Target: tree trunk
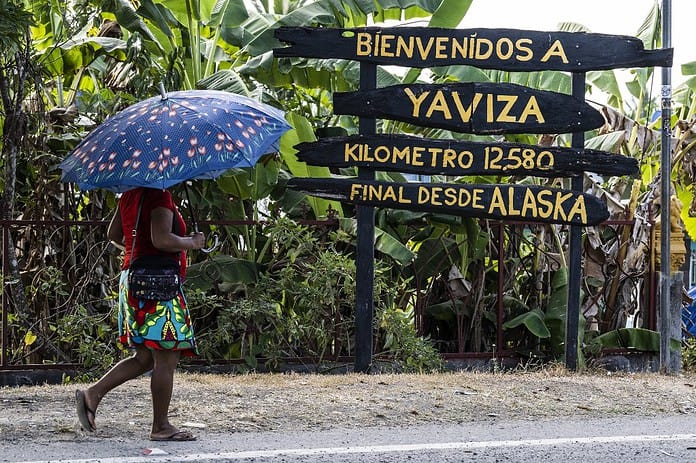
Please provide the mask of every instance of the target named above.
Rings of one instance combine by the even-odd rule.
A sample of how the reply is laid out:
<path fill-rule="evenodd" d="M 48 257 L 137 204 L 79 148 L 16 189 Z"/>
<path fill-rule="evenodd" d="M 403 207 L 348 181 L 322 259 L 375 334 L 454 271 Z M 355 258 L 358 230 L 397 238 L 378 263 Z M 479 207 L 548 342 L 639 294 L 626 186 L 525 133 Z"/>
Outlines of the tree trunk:
<path fill-rule="evenodd" d="M 26 120 L 26 114 L 22 108 L 22 103 L 30 64 L 28 51 L 14 53 L 14 61 L 5 69 L 0 67 L 0 97 L 2 101 L 2 108 L 5 118 L 3 122 L 2 143 L 3 177 L 3 189 L 1 209 L 3 219 L 8 220 L 14 218 L 14 203 L 17 161 L 18 152 L 25 134 Z M 10 293 L 16 315 L 29 314 L 29 309 L 24 290 L 24 286 L 20 277 L 19 266 L 11 233 L 8 233 L 9 239 L 4 245 L 3 254 L 7 253 L 9 268 L 4 270 L 10 275 L 3 275 L 4 284 L 9 284 Z M 30 42 L 27 34 L 26 50 L 29 50 Z M 5 70 L 10 69 L 10 78 Z"/>

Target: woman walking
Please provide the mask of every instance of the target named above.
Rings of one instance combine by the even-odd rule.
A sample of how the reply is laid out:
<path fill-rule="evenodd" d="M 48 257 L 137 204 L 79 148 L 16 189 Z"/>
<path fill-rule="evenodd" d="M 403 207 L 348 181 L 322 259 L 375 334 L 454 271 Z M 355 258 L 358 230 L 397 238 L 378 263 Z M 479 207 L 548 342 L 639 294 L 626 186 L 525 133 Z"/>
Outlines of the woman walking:
<path fill-rule="evenodd" d="M 119 342 L 135 351 L 132 356 L 119 362 L 96 383 L 87 389 L 76 391 L 77 412 L 82 428 L 91 432 L 96 430 L 95 414 L 101 401 L 107 393 L 116 387 L 147 372 L 152 370 L 150 386 L 152 399 L 153 415 L 150 439 L 157 441 L 179 441 L 196 440 L 190 432 L 180 430 L 169 422 L 168 413 L 172 394 L 174 373 L 181 355 L 192 356 L 197 353 L 193 329 L 181 285 L 176 296 L 169 300 L 140 299 L 128 289 L 128 270 L 135 261 L 146 256 L 147 261 L 164 263 L 172 259 L 178 261 L 180 275 L 183 280 L 186 270 L 186 250 L 203 248 L 206 243 L 204 233 L 196 233 L 186 236 L 186 227 L 169 191 L 147 188 L 137 188 L 123 193 L 108 229 L 108 239 L 125 252 L 119 286 Z"/>

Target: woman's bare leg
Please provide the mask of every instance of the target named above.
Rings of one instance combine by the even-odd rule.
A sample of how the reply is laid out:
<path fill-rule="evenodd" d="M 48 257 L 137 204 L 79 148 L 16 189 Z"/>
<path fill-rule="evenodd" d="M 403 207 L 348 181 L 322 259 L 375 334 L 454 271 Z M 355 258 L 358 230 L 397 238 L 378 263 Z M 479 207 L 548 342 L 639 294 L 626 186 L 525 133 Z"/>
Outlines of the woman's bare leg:
<path fill-rule="evenodd" d="M 119 362 L 113 367 L 96 383 L 84 391 L 85 397 L 85 403 L 88 409 L 88 417 L 90 424 L 95 428 L 94 415 L 103 397 L 110 391 L 120 385 L 145 373 L 153 368 L 153 357 L 151 351 L 143 346 L 136 346 L 134 355 Z"/>
<path fill-rule="evenodd" d="M 151 379 L 151 389 L 153 408 L 153 419 L 151 433 L 151 437 L 160 438 L 166 438 L 178 432 L 178 429 L 173 426 L 169 423 L 168 415 L 172 394 L 174 373 L 180 357 L 180 351 L 160 350 L 153 350 L 152 353 L 154 364 Z"/>

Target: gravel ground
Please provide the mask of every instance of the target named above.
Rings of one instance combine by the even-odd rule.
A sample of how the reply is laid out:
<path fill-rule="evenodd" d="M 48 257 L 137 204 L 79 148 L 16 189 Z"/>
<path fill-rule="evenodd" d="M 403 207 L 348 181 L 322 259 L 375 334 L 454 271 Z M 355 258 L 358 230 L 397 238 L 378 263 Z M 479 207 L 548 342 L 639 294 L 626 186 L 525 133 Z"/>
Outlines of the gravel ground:
<path fill-rule="evenodd" d="M 239 374 L 233 375 L 177 373 L 171 411 L 173 423 L 201 435 L 206 433 L 328 429 L 337 427 L 400 426 L 484 421 L 489 423 L 514 419 L 542 420 L 563 416 L 608 417 L 620 415 L 655 416 L 696 413 L 696 377 L 692 374 L 667 376 L 653 373 L 569 373 L 560 368 L 534 372 L 494 373 L 460 372 L 421 375 L 401 374 L 362 375 L 358 374 L 330 375 L 298 374 Z M 74 390 L 85 385 L 71 384 L 0 388 L 0 441 L 70 441 L 84 438 L 75 414 Z M 147 436 L 150 420 L 149 378 L 143 377 L 121 386 L 105 398 L 97 414 L 98 436 L 109 438 L 123 438 L 134 435 Z"/>

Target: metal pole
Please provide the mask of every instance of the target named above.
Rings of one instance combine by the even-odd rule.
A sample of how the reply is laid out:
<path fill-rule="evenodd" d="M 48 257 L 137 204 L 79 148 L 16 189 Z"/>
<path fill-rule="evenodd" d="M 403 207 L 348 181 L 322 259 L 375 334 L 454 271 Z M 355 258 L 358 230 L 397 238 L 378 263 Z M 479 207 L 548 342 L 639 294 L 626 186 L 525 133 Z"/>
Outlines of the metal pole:
<path fill-rule="evenodd" d="M 671 262 L 670 241 L 671 173 L 672 168 L 671 151 L 671 98 L 672 94 L 671 81 L 671 67 L 662 67 L 661 114 L 662 131 L 661 136 L 661 209 L 660 214 L 661 232 L 660 296 L 660 315 L 659 320 L 660 342 L 660 371 L 664 373 L 671 373 L 670 350 L 670 266 Z M 671 48 L 671 0 L 662 0 L 662 48 Z"/>
<path fill-rule="evenodd" d="M 374 300 L 374 238 L 375 234 L 374 213 L 374 206 L 360 206 L 356 207 L 357 225 L 356 280 L 355 337 L 355 358 L 354 371 L 366 373 L 370 370 L 372 359 Z M 360 89 L 363 91 L 376 88 L 376 65 L 371 63 L 360 63 Z M 361 117 L 359 123 L 359 135 L 372 135 L 376 133 L 376 119 Z M 358 168 L 358 178 L 365 180 L 374 180 L 376 174 L 370 169 Z"/>
<path fill-rule="evenodd" d="M 573 371 L 578 369 L 578 335 L 580 311 L 580 290 L 582 275 L 582 228 L 578 225 L 571 225 L 570 230 L 570 250 L 568 276 L 568 304 L 566 314 L 565 359 L 566 368 Z M 572 96 L 583 101 L 585 97 L 585 73 L 572 73 Z M 572 147 L 578 149 L 584 149 L 584 132 L 572 132 Z M 572 178 L 571 190 L 578 192 L 583 192 L 584 174 Z"/>
<path fill-rule="evenodd" d="M 0 298 L 2 303 L 1 311 L 2 321 L 0 332 L 0 367 L 5 367 L 8 365 L 9 343 L 9 333 L 8 322 L 9 310 L 8 287 L 7 282 L 9 271 L 9 251 L 10 231 L 9 224 L 6 222 L 9 218 L 9 212 L 6 207 L 6 203 L 0 199 L 0 216 L 3 220 L 2 227 L 2 247 L 3 251 L 2 260 L 2 285 Z"/>
<path fill-rule="evenodd" d="M 504 302 L 503 297 L 505 278 L 505 268 L 504 263 L 505 259 L 504 252 L 504 236 L 505 230 L 503 221 L 498 224 L 498 289 L 497 316 L 497 328 L 496 347 L 494 350 L 494 358 L 497 359 L 502 352 L 504 347 L 503 327 L 504 319 Z"/>

